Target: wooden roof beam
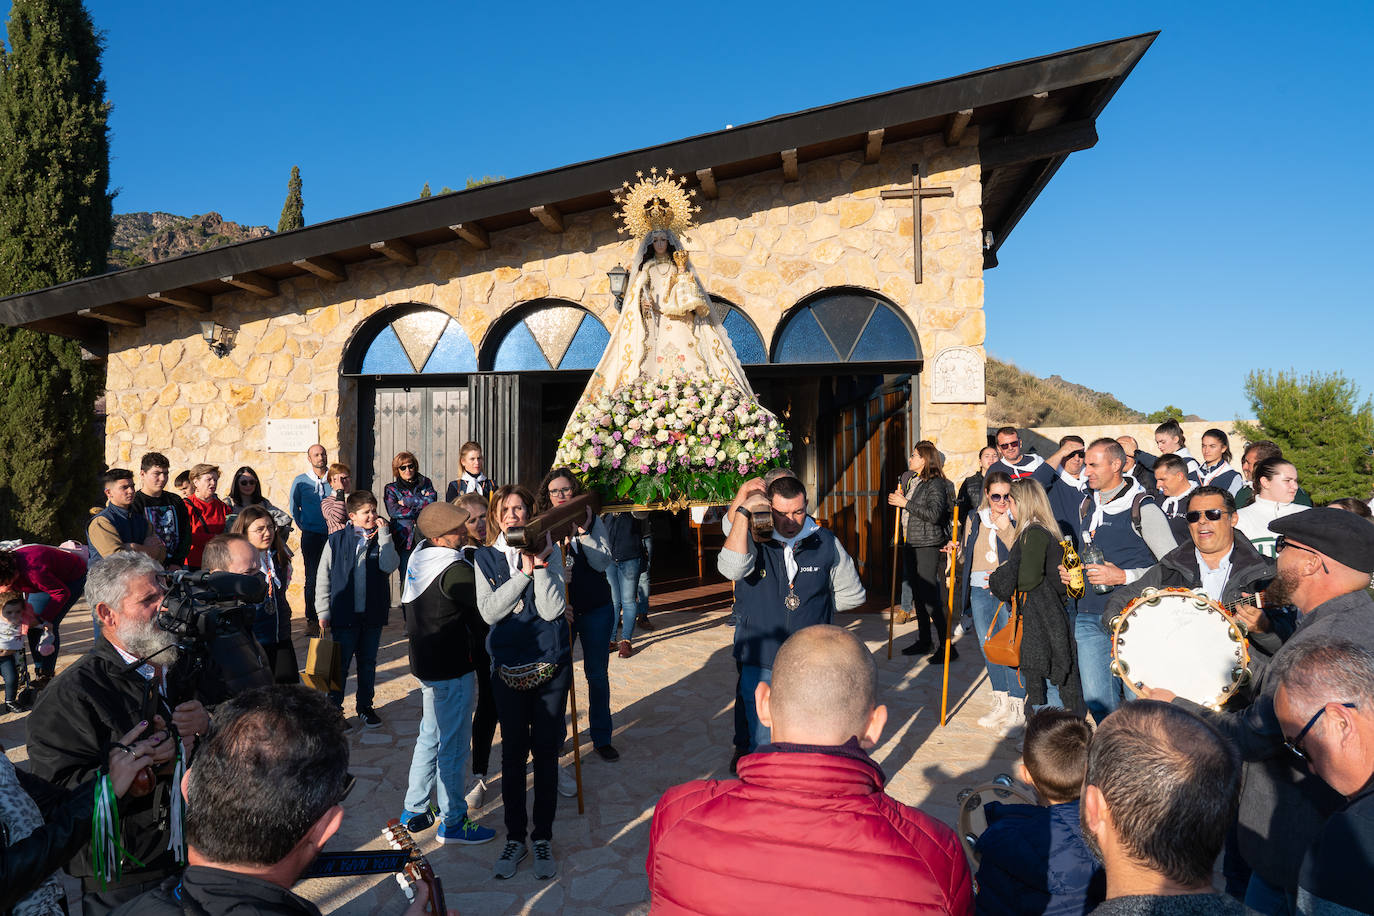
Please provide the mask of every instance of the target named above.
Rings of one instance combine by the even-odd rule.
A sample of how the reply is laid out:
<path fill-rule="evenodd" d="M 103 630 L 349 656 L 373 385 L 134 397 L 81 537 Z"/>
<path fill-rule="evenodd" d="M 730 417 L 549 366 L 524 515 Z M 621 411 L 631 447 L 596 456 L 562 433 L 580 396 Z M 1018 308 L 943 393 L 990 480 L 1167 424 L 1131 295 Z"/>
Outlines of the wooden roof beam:
<path fill-rule="evenodd" d="M 128 327 L 146 327 L 146 313 L 138 309 L 125 305 L 115 303 L 98 307 L 80 309 L 77 314 L 83 317 L 94 318 L 112 325 Z"/>
<path fill-rule="evenodd" d="M 1018 101 L 1013 113 L 1011 134 L 1022 135 L 1030 131 L 1035 117 L 1043 109 L 1049 94 L 1048 92 L 1037 92 Z"/>
<path fill-rule="evenodd" d="M 796 182 L 799 178 L 799 173 L 798 152 L 796 148 L 781 151 L 783 175 L 786 182 Z"/>
<path fill-rule="evenodd" d="M 719 191 L 715 176 L 712 168 L 705 168 L 696 171 L 696 176 L 700 185 L 703 195 L 708 199 L 714 200 L 719 198 Z"/>
<path fill-rule="evenodd" d="M 321 279 L 337 282 L 341 282 L 347 279 L 346 267 L 341 262 L 334 258 L 326 255 L 319 255 L 292 261 L 293 265 L 306 271 Z"/>
<path fill-rule="evenodd" d="M 195 312 L 209 312 L 211 308 L 211 297 L 201 291 L 189 288 L 181 288 L 151 293 L 147 295 L 149 299 L 161 305 L 169 305 Z"/>
<path fill-rule="evenodd" d="M 551 204 L 530 207 L 530 213 L 537 218 L 542 225 L 549 231 L 553 233 L 564 233 L 564 227 L 563 216 L 557 207 Z"/>
<path fill-rule="evenodd" d="M 481 250 L 489 249 L 491 245 L 488 231 L 477 222 L 467 222 L 450 225 L 449 229 L 474 248 Z"/>
<path fill-rule="evenodd" d="M 971 121 L 975 109 L 970 108 L 960 110 L 949 115 L 944 132 L 944 141 L 946 146 L 953 147 L 959 145 Z"/>
<path fill-rule="evenodd" d="M 1004 137 L 980 143 L 980 159 L 984 173 L 996 169 L 1066 154 L 1090 148 L 1096 144 L 1098 137 L 1093 120 L 1083 120 L 1041 129 L 1019 136 Z"/>
<path fill-rule="evenodd" d="M 279 295 L 279 288 L 277 282 L 271 278 L 253 271 L 249 271 L 221 277 L 221 282 L 237 287 L 261 298 L 271 298 Z"/>
<path fill-rule="evenodd" d="M 418 262 L 414 247 L 402 239 L 376 241 L 369 244 L 370 249 L 394 261 L 410 266 L 416 266 Z"/>
<path fill-rule="evenodd" d="M 865 163 L 870 164 L 877 163 L 880 159 L 885 130 L 881 128 L 867 131 L 865 151 Z"/>

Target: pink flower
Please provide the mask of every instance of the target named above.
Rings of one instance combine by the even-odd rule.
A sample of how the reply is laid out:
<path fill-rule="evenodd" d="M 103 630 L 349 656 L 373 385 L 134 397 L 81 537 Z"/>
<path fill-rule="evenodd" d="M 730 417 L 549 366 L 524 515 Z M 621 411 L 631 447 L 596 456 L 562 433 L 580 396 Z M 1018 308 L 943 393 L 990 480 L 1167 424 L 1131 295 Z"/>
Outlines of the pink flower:
<path fill-rule="evenodd" d="M 660 463 L 657 467 L 657 473 L 662 474 L 667 472 L 667 465 Z"/>
<path fill-rule="evenodd" d="M 710 457 L 705 460 L 706 466 L 710 467 L 714 467 L 716 463 L 716 459 L 714 457 Z"/>

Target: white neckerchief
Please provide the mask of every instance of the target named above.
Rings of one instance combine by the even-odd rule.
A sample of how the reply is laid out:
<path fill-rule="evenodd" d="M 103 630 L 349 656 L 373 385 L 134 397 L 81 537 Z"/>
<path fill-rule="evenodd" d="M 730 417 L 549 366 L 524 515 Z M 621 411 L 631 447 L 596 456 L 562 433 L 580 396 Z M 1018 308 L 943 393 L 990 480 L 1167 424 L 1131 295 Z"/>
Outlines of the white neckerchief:
<path fill-rule="evenodd" d="M 483 473 L 473 478 L 468 472 L 464 471 L 459 482 L 459 494 L 476 493 L 480 492 L 481 485 L 489 480 Z"/>
<path fill-rule="evenodd" d="M 1107 515 L 1116 515 L 1130 510 L 1137 494 L 1145 492 L 1143 486 L 1133 477 L 1127 477 L 1118 485 L 1119 491 L 1104 504 L 1101 491 L 1092 491 L 1091 496 L 1093 507 L 1085 540 L 1091 543 L 1097 529 Z"/>
<path fill-rule="evenodd" d="M 507 558 L 510 572 L 512 576 L 522 571 L 521 568 L 520 549 L 511 547 L 507 545 L 503 532 L 497 538 L 492 546 L 496 549 L 502 551 Z"/>
<path fill-rule="evenodd" d="M 319 497 L 323 499 L 330 495 L 328 484 L 328 473 L 323 479 L 315 475 L 314 467 L 310 467 L 310 473 L 315 479 L 316 490 Z"/>
<path fill-rule="evenodd" d="M 1214 570 L 1207 565 L 1201 553 L 1195 548 L 1195 554 L 1199 569 L 1199 576 L 1200 590 L 1215 601 L 1222 602 L 1226 583 L 1229 579 L 1234 549 L 1230 550 Z"/>
<path fill-rule="evenodd" d="M 796 535 L 790 538 L 785 537 L 774 530 L 773 539 L 784 545 L 784 561 L 790 585 L 794 581 L 799 568 L 794 555 L 794 546 L 798 541 L 819 530 L 819 525 L 808 515 L 804 520 L 802 527 Z"/>
<path fill-rule="evenodd" d="M 998 546 L 999 532 L 991 516 L 990 508 L 985 507 L 978 510 L 982 528 L 986 533 L 987 545 L 988 549 L 985 558 L 989 563 L 997 564 L 999 556 Z M 1014 519 L 1009 509 L 1007 516 L 1010 522 L 1014 525 Z"/>
<path fill-rule="evenodd" d="M 438 546 L 425 539 L 414 552 L 408 563 L 403 589 L 402 602 L 414 602 L 431 585 L 434 580 L 456 562 L 464 560 L 462 554 L 456 549 Z"/>
<path fill-rule="evenodd" d="M 1085 471 L 1076 476 L 1071 475 L 1061 467 L 1059 474 L 1061 480 L 1077 490 L 1082 491 L 1087 487 L 1087 480 Z"/>
<path fill-rule="evenodd" d="M 1023 455 L 1020 461 L 1024 463 L 1013 464 L 1003 459 L 998 460 L 1012 471 L 1010 475 L 1014 480 L 1031 475 L 1045 460 L 1039 455 Z"/>
<path fill-rule="evenodd" d="M 1202 465 L 1200 468 L 1201 485 L 1209 485 L 1212 479 L 1227 471 L 1235 470 L 1224 459 L 1213 466 Z"/>
<path fill-rule="evenodd" d="M 1166 517 L 1172 517 L 1177 514 L 1175 511 L 1182 501 L 1186 506 L 1186 501 L 1191 493 L 1198 487 L 1189 480 L 1189 486 L 1183 493 L 1175 497 L 1167 497 L 1161 507 Z"/>

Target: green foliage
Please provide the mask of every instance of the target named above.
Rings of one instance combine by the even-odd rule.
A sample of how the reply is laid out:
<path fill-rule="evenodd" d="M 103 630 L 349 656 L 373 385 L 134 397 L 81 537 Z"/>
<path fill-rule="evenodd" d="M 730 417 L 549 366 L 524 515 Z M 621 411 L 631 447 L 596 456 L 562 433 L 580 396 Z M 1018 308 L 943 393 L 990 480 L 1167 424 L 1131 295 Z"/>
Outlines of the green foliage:
<path fill-rule="evenodd" d="M 495 176 L 485 175 L 480 178 L 474 178 L 470 176 L 467 178 L 465 188 L 470 189 L 484 185 L 500 181 L 505 180 L 505 176 Z"/>
<path fill-rule="evenodd" d="M 1374 403 L 1369 398 L 1360 404 L 1358 387 L 1341 373 L 1313 373 L 1300 377 L 1295 373 L 1259 371 L 1248 374 L 1245 387 L 1257 423 L 1237 423 L 1237 431 L 1249 440 L 1270 439 L 1281 447 L 1285 458 L 1296 466 L 1302 486 L 1311 494 L 1314 504 L 1321 505 L 1338 498 L 1350 496 L 1368 498 L 1374 485 L 1374 460 L 1370 459 L 1374 443 Z"/>
<path fill-rule="evenodd" d="M 1145 418 L 1145 422 L 1159 425 L 1171 419 L 1178 421 L 1182 421 L 1185 415 L 1183 410 L 1173 405 L 1167 405 L 1161 409 L 1147 414 Z"/>
<path fill-rule="evenodd" d="M 100 65 L 101 43 L 80 0 L 13 0 L 7 27 L 9 49 L 0 48 L 0 295 L 31 291 L 104 271 L 113 231 L 109 177 L 108 108 Z M 79 343 L 24 329 L 0 328 L 0 535 L 53 542 L 70 535 L 83 535 L 88 508 L 96 499 L 102 440 L 94 422 L 94 398 L 104 383 L 100 371 L 82 360 Z"/>
<path fill-rule="evenodd" d="M 288 185 L 288 192 L 279 221 L 278 232 L 283 232 L 304 228 L 302 186 L 299 167 L 293 165 Z"/>
<path fill-rule="evenodd" d="M 432 192 L 429 184 L 426 180 L 422 188 L 419 196 L 423 199 L 432 196 Z"/>

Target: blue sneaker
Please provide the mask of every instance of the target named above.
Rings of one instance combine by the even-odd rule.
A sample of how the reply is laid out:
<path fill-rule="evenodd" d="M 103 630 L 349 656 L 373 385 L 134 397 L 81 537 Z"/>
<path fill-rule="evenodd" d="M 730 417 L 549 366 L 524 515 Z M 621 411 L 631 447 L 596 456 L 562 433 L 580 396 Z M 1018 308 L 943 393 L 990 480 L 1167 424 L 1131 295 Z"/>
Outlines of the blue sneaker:
<path fill-rule="evenodd" d="M 402 827 L 413 834 L 426 830 L 435 823 L 435 809 L 432 804 L 423 812 L 414 812 L 404 809 L 399 819 Z"/>
<path fill-rule="evenodd" d="M 437 839 L 440 844 L 480 845 L 493 840 L 496 834 L 494 830 L 478 825 L 466 817 L 459 825 L 452 826 L 442 823 L 438 826 Z"/>

